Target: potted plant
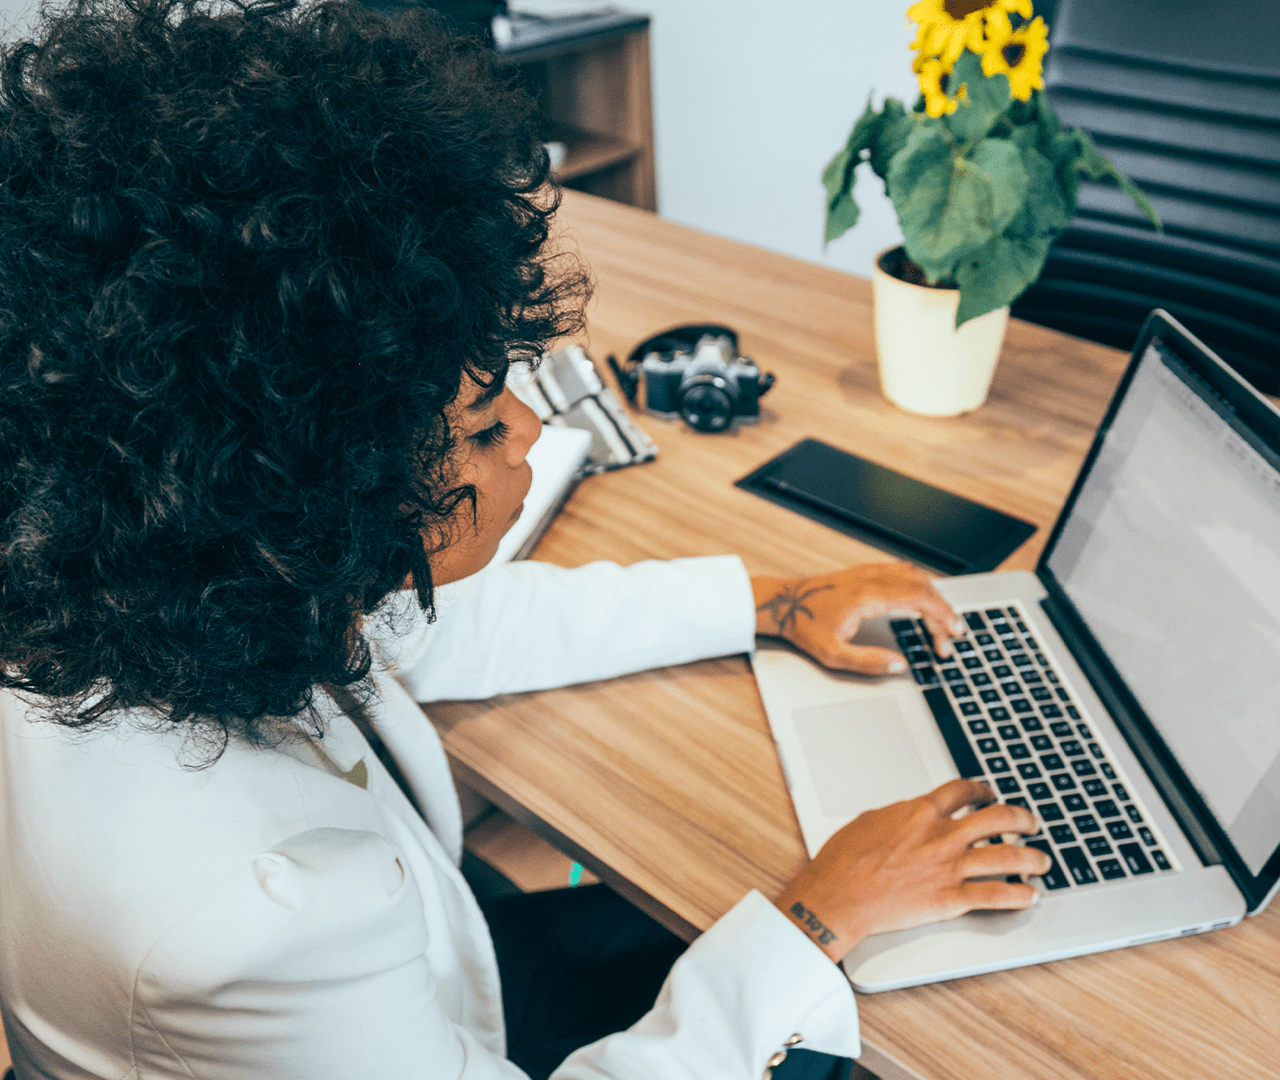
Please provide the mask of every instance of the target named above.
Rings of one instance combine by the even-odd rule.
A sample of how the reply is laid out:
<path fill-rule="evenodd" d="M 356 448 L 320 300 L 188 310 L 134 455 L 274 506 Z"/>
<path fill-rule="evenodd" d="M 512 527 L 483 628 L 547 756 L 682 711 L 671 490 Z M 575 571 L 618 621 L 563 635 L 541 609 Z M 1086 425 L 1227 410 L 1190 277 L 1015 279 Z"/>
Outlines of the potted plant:
<path fill-rule="evenodd" d="M 1042 63 L 1048 47 L 1048 28 L 1027 0 L 919 0 L 906 13 L 920 28 L 913 47 L 921 92 L 911 111 L 890 97 L 878 112 L 870 104 L 822 175 L 827 194 L 826 241 L 834 240 L 856 224 L 860 212 L 852 196 L 858 166 L 865 161 L 884 182 L 904 237 L 904 245 L 878 255 L 874 281 L 876 337 L 883 393 L 902 408 L 930 415 L 954 415 L 978 407 L 985 399 L 1003 339 L 1009 304 L 1039 277 L 1050 246 L 1073 217 L 1081 175 L 1116 181 L 1157 229 L 1160 221 L 1148 200 L 1094 145 L 1085 131 L 1063 129 L 1043 92 Z"/>

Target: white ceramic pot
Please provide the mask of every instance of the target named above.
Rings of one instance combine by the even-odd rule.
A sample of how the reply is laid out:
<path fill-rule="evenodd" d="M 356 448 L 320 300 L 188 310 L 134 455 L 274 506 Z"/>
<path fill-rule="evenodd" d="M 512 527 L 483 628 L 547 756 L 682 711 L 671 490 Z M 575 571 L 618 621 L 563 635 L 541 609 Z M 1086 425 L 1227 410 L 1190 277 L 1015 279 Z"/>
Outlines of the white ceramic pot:
<path fill-rule="evenodd" d="M 999 356 L 1009 316 L 1008 306 L 970 320 L 957 330 L 954 325 L 959 299 L 958 290 L 930 288 L 905 282 L 885 272 L 880 263 L 892 248 L 877 255 L 873 280 L 875 334 L 882 391 L 888 399 L 906 411 L 933 416 L 953 416 L 976 409 L 985 401 Z"/>

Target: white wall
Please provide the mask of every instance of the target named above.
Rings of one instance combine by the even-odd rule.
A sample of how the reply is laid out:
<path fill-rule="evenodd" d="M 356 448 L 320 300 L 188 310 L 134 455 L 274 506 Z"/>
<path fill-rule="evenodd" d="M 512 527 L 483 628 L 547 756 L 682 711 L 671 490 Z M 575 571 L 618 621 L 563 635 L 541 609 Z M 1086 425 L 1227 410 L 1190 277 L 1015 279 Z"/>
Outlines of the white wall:
<path fill-rule="evenodd" d="M 913 31 L 904 14 L 911 0 L 628 0 L 626 6 L 650 11 L 659 211 L 670 220 L 809 260 L 868 275 L 875 252 L 901 240 L 891 204 L 884 197 L 881 181 L 865 166 L 860 169 L 856 196 L 863 214 L 857 226 L 823 252 L 824 198 L 820 172 L 842 145 L 873 89 L 878 103 L 886 94 L 913 102 L 918 91 L 910 66 Z"/>
<path fill-rule="evenodd" d="M 0 37 L 7 38 L 14 34 L 25 34 L 39 7 L 39 0 L 0 0 Z"/>

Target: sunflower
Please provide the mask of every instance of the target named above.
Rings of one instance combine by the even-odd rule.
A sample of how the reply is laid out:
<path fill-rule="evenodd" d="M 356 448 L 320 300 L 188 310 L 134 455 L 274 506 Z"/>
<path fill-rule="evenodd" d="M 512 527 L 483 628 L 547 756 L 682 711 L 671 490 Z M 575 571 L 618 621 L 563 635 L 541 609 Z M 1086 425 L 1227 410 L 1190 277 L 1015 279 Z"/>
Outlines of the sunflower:
<path fill-rule="evenodd" d="M 1006 16 L 1002 23 L 998 18 L 988 22 L 988 39 L 982 54 L 982 69 L 985 76 L 989 77 L 1002 72 L 1009 78 L 1011 96 L 1018 100 L 1027 101 L 1034 90 L 1043 88 L 1042 61 L 1048 49 L 1048 29 L 1042 18 L 1038 17 L 1018 30 L 1011 30 Z"/>
<path fill-rule="evenodd" d="M 947 94 L 946 81 L 949 76 L 949 65 L 945 65 L 941 59 L 934 58 L 923 61 L 919 69 L 919 84 L 925 99 L 925 110 L 928 116 L 939 117 L 955 112 L 959 102 L 965 95 L 965 89 L 963 85 L 954 97 Z"/>
<path fill-rule="evenodd" d="M 966 47 L 980 54 L 985 44 L 984 19 L 992 12 L 999 11 L 1007 21 L 1008 13 L 1016 12 L 1029 19 L 1033 11 L 1031 0 L 919 0 L 907 10 L 907 19 L 919 23 L 919 32 L 911 48 L 918 51 L 920 58 L 939 58 L 948 72 Z"/>

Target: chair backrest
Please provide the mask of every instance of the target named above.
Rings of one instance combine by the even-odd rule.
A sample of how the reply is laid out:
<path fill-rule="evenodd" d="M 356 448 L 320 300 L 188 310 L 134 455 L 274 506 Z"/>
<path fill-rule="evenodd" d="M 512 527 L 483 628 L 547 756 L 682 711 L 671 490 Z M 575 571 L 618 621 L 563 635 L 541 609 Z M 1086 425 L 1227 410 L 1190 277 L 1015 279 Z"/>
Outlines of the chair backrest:
<path fill-rule="evenodd" d="M 1130 347 L 1148 310 L 1164 306 L 1264 391 L 1280 393 L 1280 47 L 1280 4 L 1241 0 L 1195 5 L 1185 0 L 1055 0 L 1045 88 L 1064 125 L 1089 130 L 1102 150 L 1149 195 L 1165 223 L 1164 233 L 1153 233 L 1117 186 L 1086 181 L 1081 188 L 1077 217 L 1051 252 L 1041 279 L 1013 306 L 1015 315 L 1120 347 Z"/>

